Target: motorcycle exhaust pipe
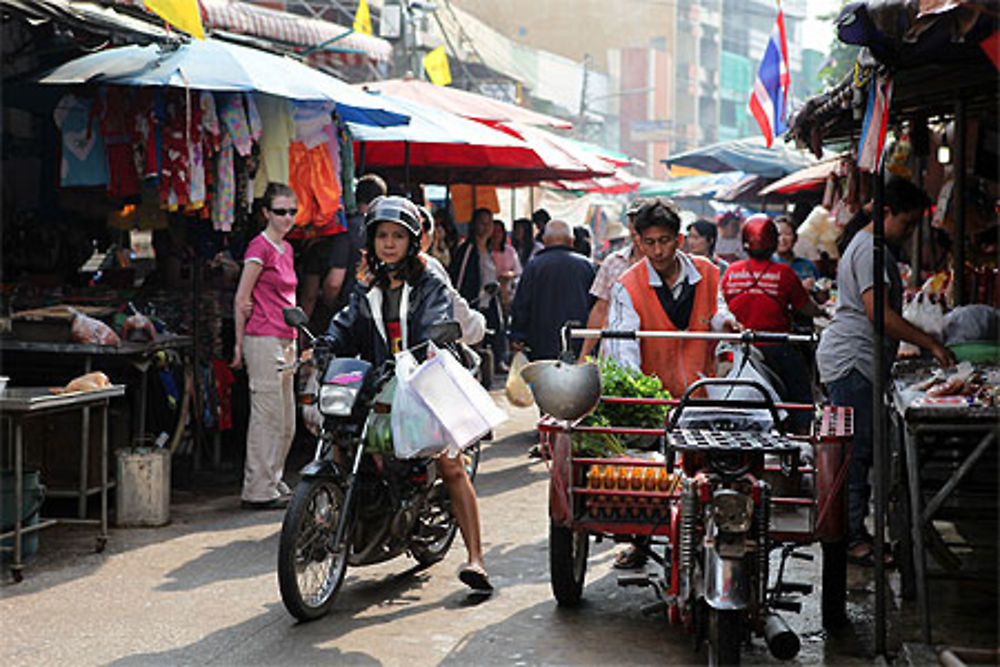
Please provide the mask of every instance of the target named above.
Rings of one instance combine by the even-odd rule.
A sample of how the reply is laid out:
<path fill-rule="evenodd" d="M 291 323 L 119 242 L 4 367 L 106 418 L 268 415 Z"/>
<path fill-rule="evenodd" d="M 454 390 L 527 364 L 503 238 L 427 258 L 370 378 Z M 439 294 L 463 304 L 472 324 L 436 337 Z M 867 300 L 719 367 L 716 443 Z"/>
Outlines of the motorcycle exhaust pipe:
<path fill-rule="evenodd" d="M 764 636 L 770 652 L 778 660 L 790 660 L 796 656 L 800 649 L 800 639 L 781 616 L 775 613 L 770 613 L 765 617 L 764 626 Z"/>

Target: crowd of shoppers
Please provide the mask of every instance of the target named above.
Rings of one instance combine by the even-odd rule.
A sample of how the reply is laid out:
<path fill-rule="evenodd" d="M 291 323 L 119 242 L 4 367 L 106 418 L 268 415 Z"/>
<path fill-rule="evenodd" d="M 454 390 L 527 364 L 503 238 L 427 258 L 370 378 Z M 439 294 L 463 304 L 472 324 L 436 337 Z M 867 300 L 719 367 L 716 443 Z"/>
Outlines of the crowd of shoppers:
<path fill-rule="evenodd" d="M 242 497 L 244 508 L 267 509 L 284 506 L 289 490 L 281 477 L 295 425 L 292 377 L 275 371 L 277 364 L 295 359 L 296 331 L 283 323 L 281 308 L 301 303 L 339 352 L 379 359 L 409 344 L 397 332 L 419 339 L 425 320 L 453 317 L 462 325 L 463 341 L 474 345 L 487 338 L 499 372 L 505 370 L 511 353 L 522 349 L 530 359 L 551 359 L 570 354 L 580 360 L 604 354 L 657 377 L 672 394 L 679 395 L 697 378 L 714 374 L 713 345 L 706 340 L 610 339 L 599 350 L 591 339 L 565 350 L 560 331 L 567 322 L 585 322 L 589 329 L 687 331 L 791 330 L 793 318 L 832 317 L 815 355 L 821 384 L 812 382 L 809 357 L 790 344 L 759 345 L 759 351 L 779 380 L 777 389 L 786 402 L 813 403 L 816 390 L 827 392 L 830 402 L 854 409 L 855 435 L 848 479 L 848 561 L 871 565 L 873 546 L 864 524 L 870 493 L 874 351 L 871 208 L 860 211 L 843 232 L 837 273 L 837 310 L 823 312 L 810 295 L 821 275 L 811 260 L 795 255 L 796 229 L 790 218 L 755 215 L 744 220 L 735 210 L 682 227 L 680 212 L 668 198 L 636 199 L 628 206 L 628 243 L 594 264 L 589 228 L 553 218 L 542 208 L 508 226 L 485 207 L 475 210 L 463 240 L 446 207 L 432 212 L 399 197 L 386 197 L 387 185 L 374 174 L 361 178 L 355 191 L 357 208 L 342 235 L 305 246 L 297 278 L 293 248 L 284 238 L 292 226 L 297 207 L 294 193 L 283 185 L 269 185 L 262 210 L 265 229 L 249 244 L 235 301 L 236 337 L 233 368 L 247 367 L 251 392 L 251 413 Z M 902 284 L 896 262 L 897 251 L 929 204 L 925 194 L 910 182 L 894 177 L 885 187 L 887 359 L 893 360 L 900 339 L 924 348 L 944 366 L 955 361 L 947 348 L 901 318 Z M 474 587 L 489 588 L 480 545 L 478 508 L 463 466 L 442 461 L 441 472 L 449 487 L 469 556 L 461 578 Z M 641 549 L 621 553 L 615 565 L 629 567 L 643 562 Z M 808 432 L 810 414 L 793 412 L 788 425 L 795 431 Z M 386 312 L 373 313 L 365 292 L 379 290 Z M 397 313 L 400 303 L 410 303 L 411 313 Z M 409 327 L 390 326 L 403 319 L 412 320 Z M 395 294 L 412 291 L 410 300 Z"/>

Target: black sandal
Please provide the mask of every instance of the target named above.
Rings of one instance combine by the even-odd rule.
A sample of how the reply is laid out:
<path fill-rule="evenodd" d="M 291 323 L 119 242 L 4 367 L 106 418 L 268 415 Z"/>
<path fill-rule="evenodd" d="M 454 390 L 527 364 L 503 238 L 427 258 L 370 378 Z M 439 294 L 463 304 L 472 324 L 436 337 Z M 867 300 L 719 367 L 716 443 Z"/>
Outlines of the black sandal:
<path fill-rule="evenodd" d="M 648 557 L 644 551 L 633 545 L 620 552 L 615 559 L 613 566 L 616 569 L 637 569 L 642 567 L 646 564 Z"/>

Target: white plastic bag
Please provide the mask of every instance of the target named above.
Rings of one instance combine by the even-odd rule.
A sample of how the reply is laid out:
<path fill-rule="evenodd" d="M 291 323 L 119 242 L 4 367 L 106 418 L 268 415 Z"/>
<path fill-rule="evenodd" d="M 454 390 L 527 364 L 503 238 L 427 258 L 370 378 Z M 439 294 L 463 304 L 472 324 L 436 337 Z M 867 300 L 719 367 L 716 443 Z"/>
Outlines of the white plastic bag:
<path fill-rule="evenodd" d="M 411 386 L 437 419 L 448 438 L 449 453 L 453 456 L 505 421 L 508 417 L 495 403 L 490 395 L 476 380 L 449 352 L 440 350 L 433 343 L 429 343 L 428 359 L 416 369 L 409 378 Z"/>
<path fill-rule="evenodd" d="M 924 332 L 937 340 L 942 340 L 945 320 L 943 304 L 934 300 L 922 291 L 917 293 L 915 297 L 904 306 L 902 314 L 903 318 Z M 909 343 L 901 342 L 899 350 L 899 356 L 915 356 L 920 354 L 920 348 Z"/>
<path fill-rule="evenodd" d="M 521 375 L 521 369 L 529 362 L 523 352 L 519 351 L 515 353 L 511 362 L 505 387 L 506 397 L 511 404 L 520 407 L 530 407 L 534 402 L 534 398 L 529 386 L 524 380 Z"/>
<path fill-rule="evenodd" d="M 402 459 L 434 456 L 455 445 L 453 441 L 449 441 L 438 420 L 422 399 L 412 381 L 414 375 L 420 367 L 410 351 L 403 351 L 396 355 L 395 375 L 397 384 L 391 407 L 391 426 L 394 454 Z"/>

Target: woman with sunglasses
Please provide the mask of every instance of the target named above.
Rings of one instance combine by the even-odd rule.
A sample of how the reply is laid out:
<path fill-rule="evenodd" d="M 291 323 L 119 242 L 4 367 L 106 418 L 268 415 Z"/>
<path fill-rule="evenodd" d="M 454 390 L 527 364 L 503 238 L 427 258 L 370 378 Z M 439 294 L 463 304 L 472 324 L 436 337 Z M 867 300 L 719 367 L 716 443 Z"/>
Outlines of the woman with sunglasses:
<path fill-rule="evenodd" d="M 294 362 L 296 355 L 295 342 L 298 331 L 284 323 L 282 308 L 296 306 L 297 277 L 294 269 L 292 247 L 284 238 L 294 225 L 297 204 L 294 192 L 286 185 L 271 182 L 265 191 L 263 213 L 267 228 L 250 242 L 244 257 L 244 265 L 234 301 L 235 339 L 234 355 L 231 367 L 238 370 L 245 362 L 249 381 L 251 404 L 241 505 L 247 509 L 280 509 L 286 506 L 290 489 L 282 480 L 284 464 L 295 432 L 295 402 L 293 373 L 276 371 L 279 364 Z"/>

